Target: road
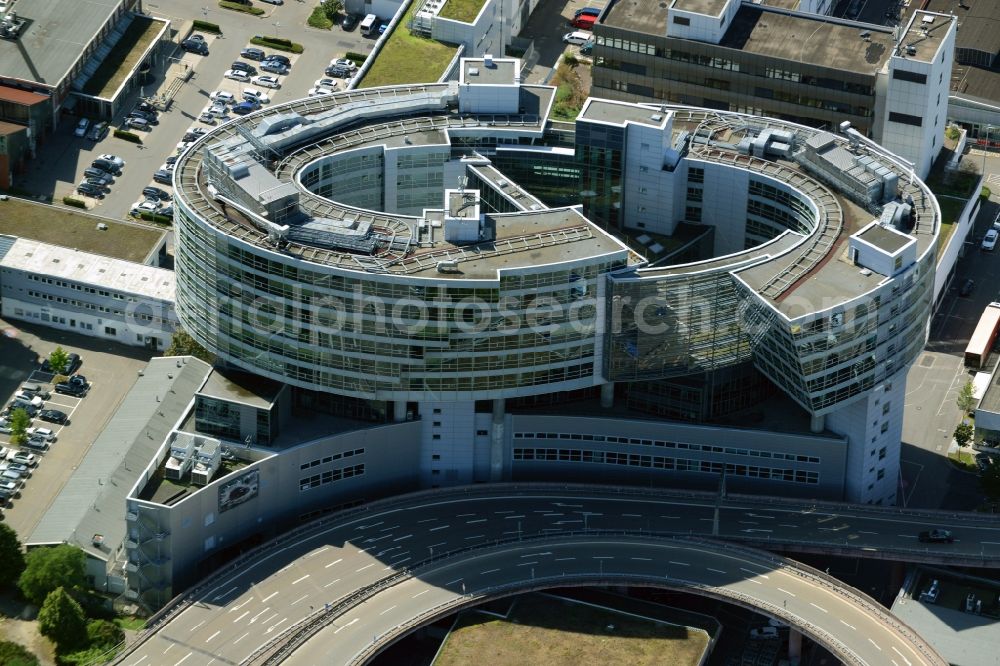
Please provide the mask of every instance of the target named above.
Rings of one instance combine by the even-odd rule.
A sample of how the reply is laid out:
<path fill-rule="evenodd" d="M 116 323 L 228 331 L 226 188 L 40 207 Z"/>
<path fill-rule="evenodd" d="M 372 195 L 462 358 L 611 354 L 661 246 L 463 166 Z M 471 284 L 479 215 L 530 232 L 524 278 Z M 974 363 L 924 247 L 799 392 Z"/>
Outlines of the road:
<path fill-rule="evenodd" d="M 426 563 L 462 551 L 458 558 L 495 556 L 466 550 L 495 547 L 498 541 L 518 541 L 477 572 L 482 575 L 532 567 L 523 563 L 536 560 L 513 557 L 509 549 L 530 548 L 519 541 L 576 533 L 583 542 L 612 530 L 624 534 L 617 539 L 625 544 L 642 540 L 643 535 L 712 536 L 717 498 L 710 494 L 594 487 L 498 484 L 418 493 L 376 503 L 277 539 L 255 558 L 242 561 L 203 584 L 188 596 L 190 602 L 175 609 L 170 620 L 156 624 L 147 641 L 117 663 L 139 665 L 184 662 L 185 666 L 197 666 L 214 660 L 237 664 L 313 614 L 397 572 L 417 568 L 413 575 L 436 589 L 442 581 L 433 573 L 452 563 L 448 558 L 432 566 Z M 817 550 L 821 546 L 840 553 L 903 560 L 938 559 L 957 563 L 964 556 L 1000 566 L 1000 525 L 984 516 L 909 512 L 886 508 L 761 499 L 743 496 L 724 500 L 718 514 L 718 536 L 755 544 Z M 757 589 L 743 580 L 760 575 L 731 566 L 714 568 L 726 573 L 722 579 L 698 579 L 708 585 L 731 584 L 738 590 Z M 916 533 L 933 525 L 949 525 L 957 536 L 954 544 L 919 544 Z M 631 561 L 612 554 L 614 561 L 590 560 L 593 568 Z M 765 608 L 773 608 L 774 589 L 758 599 Z M 777 590 L 777 579 L 759 579 Z M 461 580 L 456 577 L 443 580 L 460 586 Z M 651 559 L 663 565 L 663 556 Z"/>

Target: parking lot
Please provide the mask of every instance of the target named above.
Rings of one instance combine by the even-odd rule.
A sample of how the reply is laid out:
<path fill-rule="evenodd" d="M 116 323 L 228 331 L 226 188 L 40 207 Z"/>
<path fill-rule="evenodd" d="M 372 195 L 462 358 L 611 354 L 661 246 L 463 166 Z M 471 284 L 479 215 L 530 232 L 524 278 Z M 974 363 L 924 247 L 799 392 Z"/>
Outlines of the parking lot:
<path fill-rule="evenodd" d="M 166 67 L 174 62 L 190 63 L 194 71 L 190 79 L 181 87 L 169 109 L 159 114 L 158 123 L 149 132 L 138 130 L 145 143 L 138 145 L 114 137 L 112 132 L 99 142 L 74 136 L 75 118 L 64 118 L 54 136 L 38 149 L 38 157 L 17 186 L 34 193 L 52 196 L 57 204 L 84 179 L 83 173 L 99 154 L 113 154 L 125 160 L 126 164 L 103 200 L 87 199 L 94 213 L 114 218 L 125 218 L 136 202 L 141 201 L 143 187 L 154 184 L 151 177 L 177 149 L 178 143 L 192 126 L 210 127 L 196 120 L 209 104 L 211 93 L 221 89 L 241 96 L 244 88 L 259 88 L 271 97 L 271 104 L 304 97 L 332 59 L 342 57 L 348 51 L 369 53 L 374 42 L 355 30 L 348 33 L 336 26 L 329 31 L 310 28 L 304 23 L 313 4 L 290 2 L 280 6 L 261 5 L 268 13 L 260 18 L 211 7 L 203 15 L 203 4 L 187 0 L 171 2 L 148 3 L 144 6 L 152 15 L 168 17 L 175 29 L 187 20 L 200 18 L 219 23 L 224 30 L 221 36 L 204 35 L 209 44 L 209 56 L 186 54 L 178 47 L 154 73 L 156 81 L 145 88 L 145 95 L 153 95 L 165 80 Z M 241 84 L 223 77 L 253 35 L 276 34 L 304 45 L 303 54 L 275 52 L 292 60 L 291 72 L 281 78 L 281 88 L 268 90 L 250 83 Z M 122 124 L 123 116 L 111 123 L 113 128 Z M 126 115 L 134 106 L 134 102 L 126 105 Z M 258 68 L 259 62 L 243 61 Z M 156 186 L 169 191 L 168 187 L 157 182 Z"/>
<path fill-rule="evenodd" d="M 17 389 L 26 382 L 39 383 L 51 395 L 42 409 L 57 409 L 68 414 L 68 423 L 62 426 L 35 418 L 31 426 L 50 428 L 57 437 L 45 454 L 25 448 L 40 460 L 31 475 L 3 513 L 3 519 L 24 539 L 28 538 L 56 496 L 88 451 L 93 441 L 104 428 L 151 355 L 148 350 L 123 346 L 67 332 L 0 320 L 0 393 L 6 406 Z M 83 362 L 77 373 L 85 375 L 91 386 L 85 397 L 81 398 L 58 394 L 53 390 L 50 374 L 39 372 L 39 361 L 47 356 L 56 346 L 80 354 Z M 0 446 L 11 448 L 10 435 L 0 434 Z"/>

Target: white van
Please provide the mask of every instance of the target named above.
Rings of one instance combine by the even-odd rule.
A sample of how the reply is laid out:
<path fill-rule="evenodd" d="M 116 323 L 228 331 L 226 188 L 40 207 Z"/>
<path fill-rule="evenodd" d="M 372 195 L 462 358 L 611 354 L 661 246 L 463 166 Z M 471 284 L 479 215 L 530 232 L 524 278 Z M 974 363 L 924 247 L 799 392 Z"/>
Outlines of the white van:
<path fill-rule="evenodd" d="M 367 14 L 360 24 L 360 30 L 364 35 L 369 36 L 378 28 L 378 17 L 374 14 Z"/>
<path fill-rule="evenodd" d="M 582 31 L 575 31 L 565 34 L 563 37 L 563 42 L 569 44 L 582 45 L 584 44 L 593 38 L 593 33 Z"/>

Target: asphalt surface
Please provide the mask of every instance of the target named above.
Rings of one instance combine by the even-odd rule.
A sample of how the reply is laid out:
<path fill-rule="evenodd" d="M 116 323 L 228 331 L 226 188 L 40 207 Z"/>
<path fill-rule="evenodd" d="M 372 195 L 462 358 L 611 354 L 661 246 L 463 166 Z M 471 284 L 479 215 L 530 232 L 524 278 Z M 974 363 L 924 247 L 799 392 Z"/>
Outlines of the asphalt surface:
<path fill-rule="evenodd" d="M 283 536 L 258 558 L 239 563 L 232 573 L 220 573 L 191 594 L 191 604 L 179 609 L 133 652 L 116 662 L 133 665 L 239 663 L 317 612 L 396 572 L 415 567 L 411 574 L 429 587 L 420 605 L 504 582 L 509 576 L 557 576 L 559 572 L 596 575 L 650 571 L 637 557 L 649 557 L 659 576 L 670 575 L 682 581 L 700 565 L 693 583 L 755 592 L 751 605 L 773 610 L 779 601 L 796 615 L 793 621 L 806 620 L 843 640 L 850 636 L 844 626 L 829 626 L 846 615 L 823 605 L 830 602 L 826 591 L 791 590 L 779 577 L 764 578 L 759 568 L 733 566 L 732 556 L 725 566 L 703 567 L 707 555 L 691 555 L 684 563 L 665 568 L 672 558 L 642 553 L 665 546 L 642 545 L 645 534 L 711 536 L 716 502 L 712 495 L 601 489 L 498 485 L 418 494 L 375 504 L 316 529 Z M 758 539 L 757 545 L 800 543 L 826 544 L 839 552 L 906 560 L 932 557 L 953 563 L 963 554 L 1000 562 L 1000 524 L 975 515 L 955 516 L 876 508 L 740 497 L 727 499 L 719 513 L 718 536 L 731 539 Z M 521 557 L 538 551 L 531 538 L 575 534 L 577 541 L 566 552 L 577 561 L 546 559 Z M 351 645 L 366 645 L 383 630 L 379 614 L 348 615 L 324 635 L 348 624 L 360 633 Z M 955 544 L 919 544 L 917 536 L 929 523 L 953 528 Z M 386 626 L 396 626 L 411 609 L 404 593 L 391 593 L 385 606 Z M 895 632 L 886 626 L 881 633 L 866 634 L 885 650 Z M 423 590 L 417 583 L 405 583 L 410 599 Z M 623 534 L 609 542 L 604 537 L 610 529 Z M 459 567 L 463 575 L 445 576 L 450 567 Z M 479 549 L 506 546 L 494 554 Z M 796 593 L 782 599 L 779 588 Z M 850 648 L 862 655 L 864 644 Z M 887 665 L 886 659 L 865 662 Z M 318 642 L 330 651 L 329 640 Z"/>

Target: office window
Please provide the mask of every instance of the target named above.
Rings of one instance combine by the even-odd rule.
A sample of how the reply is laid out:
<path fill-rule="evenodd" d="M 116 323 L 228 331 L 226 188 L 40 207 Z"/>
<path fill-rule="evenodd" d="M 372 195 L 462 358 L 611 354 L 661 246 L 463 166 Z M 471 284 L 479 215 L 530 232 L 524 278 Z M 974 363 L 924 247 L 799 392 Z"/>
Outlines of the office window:
<path fill-rule="evenodd" d="M 921 84 L 926 84 L 927 78 L 925 74 L 896 69 L 893 73 L 893 78 L 899 80 Z"/>
<path fill-rule="evenodd" d="M 885 403 L 882 408 L 882 411 L 883 415 L 888 415 L 891 409 L 891 403 Z"/>
<path fill-rule="evenodd" d="M 882 480 L 885 476 L 885 472 L 884 467 L 883 469 L 879 469 L 877 475 L 877 480 Z"/>
<path fill-rule="evenodd" d="M 889 117 L 890 122 L 894 122 L 918 127 L 922 127 L 922 117 L 894 112 L 890 112 Z"/>
<path fill-rule="evenodd" d="M 686 26 L 690 26 L 690 19 L 685 17 L 673 16 L 673 22 L 678 25 Z"/>
<path fill-rule="evenodd" d="M 885 458 L 887 454 L 887 447 L 882 447 L 879 451 L 879 458 L 880 460 Z"/>
<path fill-rule="evenodd" d="M 888 422 L 883 422 L 880 430 L 883 434 L 887 432 L 889 427 L 889 426 Z"/>

